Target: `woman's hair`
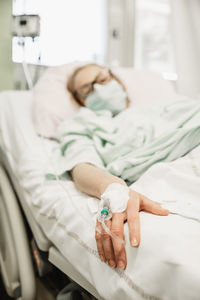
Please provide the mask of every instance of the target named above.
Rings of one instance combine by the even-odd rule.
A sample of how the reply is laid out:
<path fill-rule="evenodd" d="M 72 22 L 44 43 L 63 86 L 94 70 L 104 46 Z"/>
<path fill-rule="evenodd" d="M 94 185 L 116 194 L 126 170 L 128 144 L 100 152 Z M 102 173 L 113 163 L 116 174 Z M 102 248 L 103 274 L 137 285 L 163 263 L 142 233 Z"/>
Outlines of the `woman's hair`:
<path fill-rule="evenodd" d="M 75 91 L 74 85 L 75 79 L 78 73 L 82 70 L 88 67 L 92 66 L 96 66 L 103 67 L 103 66 L 93 63 L 89 64 L 87 64 L 83 66 L 76 68 L 75 70 L 69 78 L 67 83 L 67 87 L 68 91 L 72 94 L 76 101 L 81 105 L 83 105 L 82 104 L 77 96 L 76 89 Z M 111 71 L 109 70 L 112 77 L 113 78 L 120 84 L 125 92 L 127 92 L 125 87 L 121 80 Z M 127 100 L 129 104 L 129 101 L 128 97 L 127 95 Z"/>

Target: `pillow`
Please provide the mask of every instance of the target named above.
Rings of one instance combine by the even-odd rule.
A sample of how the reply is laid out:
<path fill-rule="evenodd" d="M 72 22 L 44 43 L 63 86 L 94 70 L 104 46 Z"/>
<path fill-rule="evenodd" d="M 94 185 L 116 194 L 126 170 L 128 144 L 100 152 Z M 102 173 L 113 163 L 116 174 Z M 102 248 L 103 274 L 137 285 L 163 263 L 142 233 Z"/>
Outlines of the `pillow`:
<path fill-rule="evenodd" d="M 174 89 L 172 85 L 169 81 L 164 79 L 160 73 L 155 72 L 147 70 L 138 70 L 131 68 L 127 68 L 117 67 L 112 69 L 113 73 L 115 73 L 118 77 L 123 82 L 128 94 L 130 100 L 133 105 L 138 105 L 153 104 L 159 102 L 165 102 L 170 99 L 172 99 L 177 96 Z"/>
<path fill-rule="evenodd" d="M 69 64 L 48 68 L 33 89 L 33 104 L 32 111 L 34 127 L 39 135 L 49 138 L 54 138 L 56 133 L 57 126 L 64 120 L 74 115 L 79 110 L 79 105 L 73 98 L 66 88 L 68 79 L 69 77 L 77 67 L 84 65 L 87 62 L 74 62 Z M 135 70 L 132 68 L 121 68 L 112 68 L 112 71 L 121 79 L 125 86 L 130 100 L 134 105 L 138 105 L 147 103 L 150 104 L 159 101 L 165 101 L 170 98 L 174 97 L 175 93 L 170 83 L 163 79 L 160 74 L 145 70 Z"/>
<path fill-rule="evenodd" d="M 33 89 L 33 102 L 32 109 L 33 123 L 37 133 L 44 137 L 50 138 L 54 138 L 56 133 L 56 129 L 59 124 L 64 120 L 69 117 L 73 116 L 78 110 L 80 106 L 74 99 L 68 91 L 67 88 L 67 81 L 69 77 L 77 67 L 86 64 L 82 62 L 75 62 L 69 64 L 53 67 L 48 68 L 36 84 Z"/>

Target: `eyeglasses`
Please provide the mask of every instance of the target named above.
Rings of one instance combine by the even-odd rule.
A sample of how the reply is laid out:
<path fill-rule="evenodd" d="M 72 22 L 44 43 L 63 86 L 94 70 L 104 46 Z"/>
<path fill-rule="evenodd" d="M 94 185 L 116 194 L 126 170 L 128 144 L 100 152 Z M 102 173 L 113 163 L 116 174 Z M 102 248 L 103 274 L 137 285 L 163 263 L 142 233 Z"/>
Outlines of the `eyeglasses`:
<path fill-rule="evenodd" d="M 91 83 L 88 83 L 80 87 L 75 91 L 75 95 L 77 95 L 82 98 L 85 99 L 94 89 L 93 87 L 95 83 L 99 84 L 103 84 L 101 85 L 108 83 L 113 77 L 111 71 L 108 69 L 102 69 L 96 77 Z"/>

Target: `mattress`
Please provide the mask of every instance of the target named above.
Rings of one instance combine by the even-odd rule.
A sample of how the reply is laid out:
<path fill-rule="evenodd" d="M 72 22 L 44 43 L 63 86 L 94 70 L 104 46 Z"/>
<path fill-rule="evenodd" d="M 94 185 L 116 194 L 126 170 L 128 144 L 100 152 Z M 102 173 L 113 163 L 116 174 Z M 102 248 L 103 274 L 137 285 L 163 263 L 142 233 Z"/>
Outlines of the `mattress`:
<path fill-rule="evenodd" d="M 127 259 L 128 263 L 125 271 L 113 269 L 101 261 L 98 254 L 94 237 L 96 215 L 97 199 L 88 196 L 78 191 L 70 179 L 60 181 L 46 180 L 45 175 L 54 171 L 55 163 L 51 158 L 52 149 L 58 146 L 55 141 L 45 140 L 37 136 L 32 125 L 31 113 L 32 97 L 31 92 L 13 92 L 0 93 L 0 145 L 6 156 L 13 173 L 21 188 L 21 192 L 34 218 L 48 239 L 69 262 L 73 265 L 74 269 L 94 287 L 102 298 L 111 300 L 126 299 L 171 299 L 199 299 L 200 291 L 200 255 L 200 191 L 199 187 L 200 181 L 200 147 L 196 148 L 185 156 L 171 163 L 159 163 L 150 168 L 137 182 L 132 185 L 133 189 L 144 194 L 154 200 L 160 202 L 172 212 L 166 217 L 155 216 L 144 212 L 140 212 L 141 226 L 141 243 L 138 249 L 132 248 L 129 244 L 127 223 L 125 226 L 125 231 Z"/>

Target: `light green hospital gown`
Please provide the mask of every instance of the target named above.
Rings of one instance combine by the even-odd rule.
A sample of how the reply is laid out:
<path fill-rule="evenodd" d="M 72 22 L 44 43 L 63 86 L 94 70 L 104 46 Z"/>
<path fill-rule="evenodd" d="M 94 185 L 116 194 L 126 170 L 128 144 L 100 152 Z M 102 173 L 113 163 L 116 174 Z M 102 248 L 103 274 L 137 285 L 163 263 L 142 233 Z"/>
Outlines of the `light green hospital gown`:
<path fill-rule="evenodd" d="M 149 167 L 158 162 L 169 162 L 185 154 L 196 146 L 200 144 L 200 101 L 182 98 L 181 100 L 175 102 L 171 102 L 163 106 L 145 107 L 130 107 L 113 118 L 109 111 L 103 111 L 96 113 L 86 108 L 81 108 L 79 112 L 72 118 L 62 123 L 59 128 L 57 137 L 60 143 L 58 148 L 55 152 L 54 158 L 57 164 L 57 173 L 62 174 L 70 170 L 76 165 L 83 162 L 92 164 L 124 179 L 128 184 L 132 183 L 140 177 Z"/>

